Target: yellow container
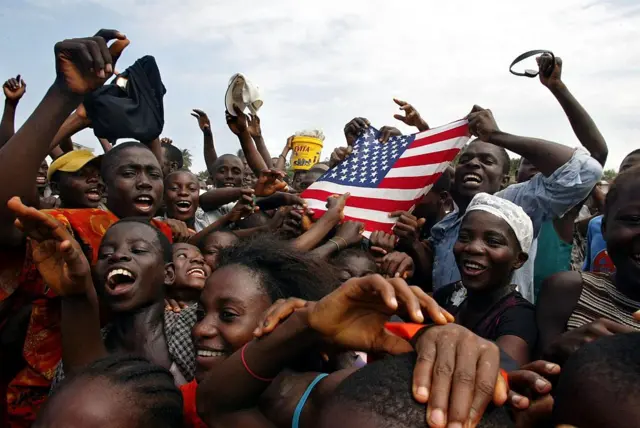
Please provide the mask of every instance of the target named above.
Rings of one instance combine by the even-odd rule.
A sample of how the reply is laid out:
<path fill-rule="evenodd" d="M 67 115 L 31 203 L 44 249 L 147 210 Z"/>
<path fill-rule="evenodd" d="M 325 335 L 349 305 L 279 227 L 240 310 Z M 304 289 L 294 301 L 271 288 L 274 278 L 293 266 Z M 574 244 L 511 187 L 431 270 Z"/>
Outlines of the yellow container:
<path fill-rule="evenodd" d="M 317 138 L 303 136 L 295 136 L 292 141 L 292 148 L 293 152 L 291 162 L 294 170 L 299 171 L 307 171 L 320 161 L 320 157 L 323 146 L 323 141 Z"/>

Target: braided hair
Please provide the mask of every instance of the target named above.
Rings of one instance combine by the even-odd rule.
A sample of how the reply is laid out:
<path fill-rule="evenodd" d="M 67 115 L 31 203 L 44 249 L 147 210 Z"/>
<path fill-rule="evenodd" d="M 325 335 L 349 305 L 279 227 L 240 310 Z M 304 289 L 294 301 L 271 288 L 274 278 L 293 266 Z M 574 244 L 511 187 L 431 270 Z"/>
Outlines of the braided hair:
<path fill-rule="evenodd" d="M 183 422 L 183 401 L 181 392 L 175 385 L 173 375 L 166 369 L 153 364 L 145 358 L 115 353 L 96 361 L 85 368 L 67 377 L 61 385 L 53 393 L 43 409 L 40 416 L 47 414 L 46 410 L 51 402 L 66 389 L 80 380 L 100 379 L 109 383 L 127 393 L 131 394 L 131 404 L 135 407 L 135 411 L 138 416 L 137 427 L 169 428 L 181 427 Z"/>

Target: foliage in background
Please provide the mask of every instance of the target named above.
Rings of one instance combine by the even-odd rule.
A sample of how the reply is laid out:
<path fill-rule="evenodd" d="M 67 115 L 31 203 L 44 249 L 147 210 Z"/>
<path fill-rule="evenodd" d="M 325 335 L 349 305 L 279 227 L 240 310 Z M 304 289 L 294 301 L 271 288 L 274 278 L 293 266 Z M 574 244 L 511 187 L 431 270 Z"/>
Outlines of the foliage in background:
<path fill-rule="evenodd" d="M 607 169 L 603 172 L 603 176 L 602 179 L 607 181 L 610 182 L 616 177 L 617 173 L 614 169 Z"/>
<path fill-rule="evenodd" d="M 181 152 L 182 152 L 183 162 L 183 168 L 186 169 L 190 169 L 192 165 L 192 155 L 188 149 L 182 149 Z"/>

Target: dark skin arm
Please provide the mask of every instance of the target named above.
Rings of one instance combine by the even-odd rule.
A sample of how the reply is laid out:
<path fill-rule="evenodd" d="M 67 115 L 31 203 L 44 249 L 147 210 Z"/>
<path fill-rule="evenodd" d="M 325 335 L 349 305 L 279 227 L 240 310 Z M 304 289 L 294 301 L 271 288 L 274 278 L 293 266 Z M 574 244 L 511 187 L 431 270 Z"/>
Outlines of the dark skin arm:
<path fill-rule="evenodd" d="M 247 163 L 257 177 L 259 177 L 261 172 L 268 169 L 267 165 L 262 156 L 257 149 L 250 134 L 247 116 L 236 106 L 234 106 L 235 117 L 227 112 L 226 117 L 227 123 L 230 129 L 238 138 L 247 161 Z"/>
<path fill-rule="evenodd" d="M 203 134 L 203 148 L 205 163 L 210 176 L 212 177 L 215 175 L 214 164 L 218 157 L 215 148 L 213 134 L 211 128 L 210 121 L 207 115 L 203 110 L 196 109 L 190 114 L 198 120 L 198 124 Z"/>
<path fill-rule="evenodd" d="M 257 149 L 265 163 L 268 169 L 270 169 L 273 167 L 271 157 L 262 134 L 260 119 L 257 115 L 248 115 L 248 128 L 251 135 L 253 139 Z"/>
<path fill-rule="evenodd" d="M 201 208 L 205 211 L 213 211 L 224 205 L 237 200 L 244 194 L 243 189 L 238 187 L 228 188 L 212 189 L 201 195 L 199 199 Z"/>
<path fill-rule="evenodd" d="M 550 357 L 554 357 L 552 360 L 558 360 L 552 345 L 552 343 L 566 331 L 566 325 L 568 320 L 576 306 L 582 290 L 582 280 L 579 272 L 568 271 L 555 274 L 548 278 L 543 282 L 536 306 L 536 317 L 539 330 L 537 355 L 546 355 Z"/>
<path fill-rule="evenodd" d="M 426 292 L 431 292 L 433 287 L 432 282 L 433 252 L 430 243 L 427 241 L 421 242 L 416 240 L 410 248 L 407 248 L 407 253 L 413 258 L 415 269 L 413 282 Z"/>
<path fill-rule="evenodd" d="M 502 147 L 519 155 L 529 160 L 543 175 L 548 177 L 552 174 L 559 168 L 570 160 L 573 155 L 573 150 L 569 147 L 556 143 L 544 140 L 534 138 L 518 136 L 504 132 L 499 129 L 495 120 L 490 110 L 484 109 L 476 105 L 467 117 L 469 121 L 469 129 L 472 134 L 483 141 Z"/>
<path fill-rule="evenodd" d="M 98 37 L 66 40 L 56 44 L 55 49 L 57 78 L 38 106 L 17 133 L 0 150 L 0 178 L 6 183 L 14 183 L 10 186 L 4 186 L 0 193 L 0 242 L 14 246 L 22 237 L 13 226 L 14 215 L 5 205 L 12 196 L 20 196 L 27 205 L 38 206 L 38 197 L 34 182 L 41 162 L 51 150 L 50 144 L 66 118 L 81 102 L 83 95 L 102 85 L 113 73 L 114 60 L 128 43 L 123 34 L 113 30 L 101 30 Z M 105 40 L 120 39 L 108 49 Z"/>
<path fill-rule="evenodd" d="M 500 337 L 496 340 L 496 344 L 506 353 L 514 359 L 521 366 L 529 362 L 531 358 L 528 344 L 521 338 L 513 335 L 505 335 Z"/>
<path fill-rule="evenodd" d="M 291 150 L 291 144 L 293 139 L 293 135 L 287 139 L 287 140 L 286 144 L 282 151 L 282 152 L 279 156 L 277 161 L 273 168 L 279 171 L 284 171 L 286 166 L 286 161 L 288 154 Z"/>
<path fill-rule="evenodd" d="M 539 75 L 541 83 L 548 88 L 560 104 L 568 118 L 574 132 L 581 143 L 603 167 L 605 163 L 608 155 L 608 148 L 605 140 L 592 118 L 582 106 L 575 98 L 561 79 L 562 67 L 562 59 L 556 56 L 555 63 L 549 55 L 544 55 L 537 58 L 540 71 Z"/>
<path fill-rule="evenodd" d="M 11 78 L 6 81 L 3 86 L 3 89 L 6 99 L 2 118 L 0 122 L 0 148 L 15 134 L 15 114 L 18 103 L 26 91 L 26 83 L 21 78 L 19 74 L 16 78 Z"/>

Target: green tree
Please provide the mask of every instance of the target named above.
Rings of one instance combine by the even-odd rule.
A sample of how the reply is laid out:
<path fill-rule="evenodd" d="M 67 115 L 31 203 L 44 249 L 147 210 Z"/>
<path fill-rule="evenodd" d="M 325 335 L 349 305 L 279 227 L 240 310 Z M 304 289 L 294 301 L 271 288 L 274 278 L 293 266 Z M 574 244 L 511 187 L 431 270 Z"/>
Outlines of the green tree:
<path fill-rule="evenodd" d="M 602 178 L 607 181 L 610 182 L 616 177 L 617 173 L 614 169 L 608 169 L 603 172 L 603 176 Z"/>
<path fill-rule="evenodd" d="M 518 170 L 520 165 L 521 159 L 520 157 L 516 158 L 510 158 L 510 164 L 509 175 L 510 177 L 515 179 Z"/>
<path fill-rule="evenodd" d="M 182 149 L 183 164 L 183 168 L 186 169 L 190 169 L 192 165 L 192 155 L 188 149 Z"/>
<path fill-rule="evenodd" d="M 199 180 L 205 181 L 209 178 L 209 174 L 208 171 L 205 170 L 198 173 L 196 175 Z"/>

